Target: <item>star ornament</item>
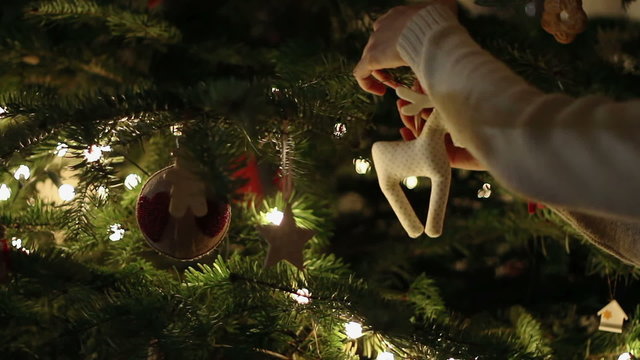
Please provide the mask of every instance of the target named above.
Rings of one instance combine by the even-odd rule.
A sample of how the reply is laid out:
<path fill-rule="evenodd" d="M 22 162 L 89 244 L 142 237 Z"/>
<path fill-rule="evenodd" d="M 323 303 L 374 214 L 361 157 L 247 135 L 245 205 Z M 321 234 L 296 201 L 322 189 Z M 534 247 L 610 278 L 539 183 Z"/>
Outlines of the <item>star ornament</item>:
<path fill-rule="evenodd" d="M 313 230 L 297 227 L 291 207 L 288 205 L 284 211 L 282 222 L 278 225 L 262 225 L 257 228 L 263 238 L 265 238 L 269 245 L 267 256 L 265 263 L 265 267 L 270 267 L 282 260 L 286 260 L 301 270 L 303 270 L 303 251 L 305 244 L 315 235 Z"/>

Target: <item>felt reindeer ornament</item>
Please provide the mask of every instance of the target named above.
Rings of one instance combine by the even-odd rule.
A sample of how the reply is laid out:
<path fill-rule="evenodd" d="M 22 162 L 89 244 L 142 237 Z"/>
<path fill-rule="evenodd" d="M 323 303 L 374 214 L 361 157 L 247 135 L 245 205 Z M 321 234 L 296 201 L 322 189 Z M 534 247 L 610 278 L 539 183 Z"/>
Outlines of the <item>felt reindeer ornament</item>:
<path fill-rule="evenodd" d="M 424 233 L 433 238 L 441 235 L 443 226 L 451 179 L 451 170 L 445 146 L 444 137 L 446 132 L 441 120 L 439 112 L 434 109 L 421 133 L 415 140 L 409 141 L 379 142 L 374 143 L 372 149 L 372 155 L 380 186 L 401 224 L 411 238 L 415 238 Z M 409 176 L 423 176 L 431 178 L 431 193 L 426 226 L 421 223 L 400 186 L 400 181 Z M 399 97 L 412 103 L 401 108 L 402 114 L 411 116 L 418 114 L 424 109 L 434 107 L 429 97 L 402 86 L 396 86 L 396 93 Z"/>

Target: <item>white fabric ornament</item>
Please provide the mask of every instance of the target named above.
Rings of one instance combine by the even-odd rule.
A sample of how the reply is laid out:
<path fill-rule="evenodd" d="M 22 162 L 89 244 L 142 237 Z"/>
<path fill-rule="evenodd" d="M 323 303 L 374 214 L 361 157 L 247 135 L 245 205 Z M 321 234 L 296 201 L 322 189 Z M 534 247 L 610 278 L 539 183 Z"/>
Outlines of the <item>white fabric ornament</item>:
<path fill-rule="evenodd" d="M 441 235 L 442 231 L 451 178 L 451 170 L 444 142 L 445 130 L 438 111 L 434 109 L 426 123 L 425 127 L 417 139 L 411 141 L 377 142 L 373 144 L 372 155 L 381 188 L 403 227 L 411 238 L 415 238 L 424 233 L 433 238 Z M 424 176 L 430 178 L 432 185 L 426 227 L 421 223 L 403 192 L 399 183 L 405 178 L 411 176 Z M 405 87 L 398 86 L 395 93 L 401 98 L 412 103 L 403 107 L 400 111 L 405 115 L 417 115 L 425 108 L 433 107 L 430 98 L 426 95 L 415 92 Z"/>

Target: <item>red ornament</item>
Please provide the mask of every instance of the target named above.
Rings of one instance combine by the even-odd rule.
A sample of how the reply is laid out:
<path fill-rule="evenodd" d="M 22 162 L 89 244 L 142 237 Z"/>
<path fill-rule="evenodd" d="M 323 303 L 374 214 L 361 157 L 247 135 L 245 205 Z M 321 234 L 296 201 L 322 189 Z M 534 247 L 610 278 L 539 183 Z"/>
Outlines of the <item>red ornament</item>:
<path fill-rule="evenodd" d="M 164 231 L 169 220 L 170 215 L 168 210 L 170 201 L 170 194 L 167 192 L 159 192 L 151 198 L 144 196 L 140 196 L 137 207 L 137 217 L 141 230 L 151 241 L 158 242 L 161 238 Z"/>
<path fill-rule="evenodd" d="M 170 166 L 152 175 L 143 187 L 137 203 L 136 216 L 142 233 L 150 246 L 161 253 L 170 257 L 181 260 L 191 260 L 206 255 L 218 246 L 226 234 L 231 221 L 231 209 L 229 203 L 213 196 L 207 198 L 207 213 L 201 217 L 195 216 L 189 208 L 182 217 L 175 217 L 169 212 L 172 182 L 165 179 L 164 174 L 174 166 Z"/>
<path fill-rule="evenodd" d="M 0 283 L 4 283 L 8 281 L 10 276 L 9 277 L 10 271 L 10 248 L 9 243 L 7 239 L 5 239 L 5 227 L 2 225 L 0 225 L 0 241 L 2 248 L 2 254 L 0 257 Z"/>
<path fill-rule="evenodd" d="M 147 5 L 149 9 L 153 9 L 162 4 L 163 0 L 148 0 Z"/>
<path fill-rule="evenodd" d="M 255 194 L 258 199 L 261 199 L 264 195 L 264 190 L 262 182 L 261 182 L 259 169 L 257 161 L 254 155 L 250 154 L 248 155 L 244 155 L 235 160 L 240 164 L 246 164 L 231 175 L 232 177 L 238 179 L 244 179 L 247 181 L 245 185 L 237 189 L 237 194 Z"/>

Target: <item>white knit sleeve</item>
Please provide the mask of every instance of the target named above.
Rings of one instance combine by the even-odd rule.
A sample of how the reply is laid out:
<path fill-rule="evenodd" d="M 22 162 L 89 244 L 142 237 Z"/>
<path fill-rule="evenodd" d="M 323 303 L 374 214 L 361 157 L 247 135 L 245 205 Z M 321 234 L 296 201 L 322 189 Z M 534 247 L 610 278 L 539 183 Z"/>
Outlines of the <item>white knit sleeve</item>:
<path fill-rule="evenodd" d="M 496 178 L 514 191 L 538 201 L 592 214 L 640 220 L 640 101 L 616 102 L 604 97 L 592 96 L 577 99 L 561 94 L 544 94 L 531 86 L 475 43 L 446 7 L 437 4 L 428 6 L 415 16 L 404 30 L 398 45 L 401 56 L 408 62 L 444 118 L 447 129 L 456 141 L 464 146 L 485 165 Z"/>

